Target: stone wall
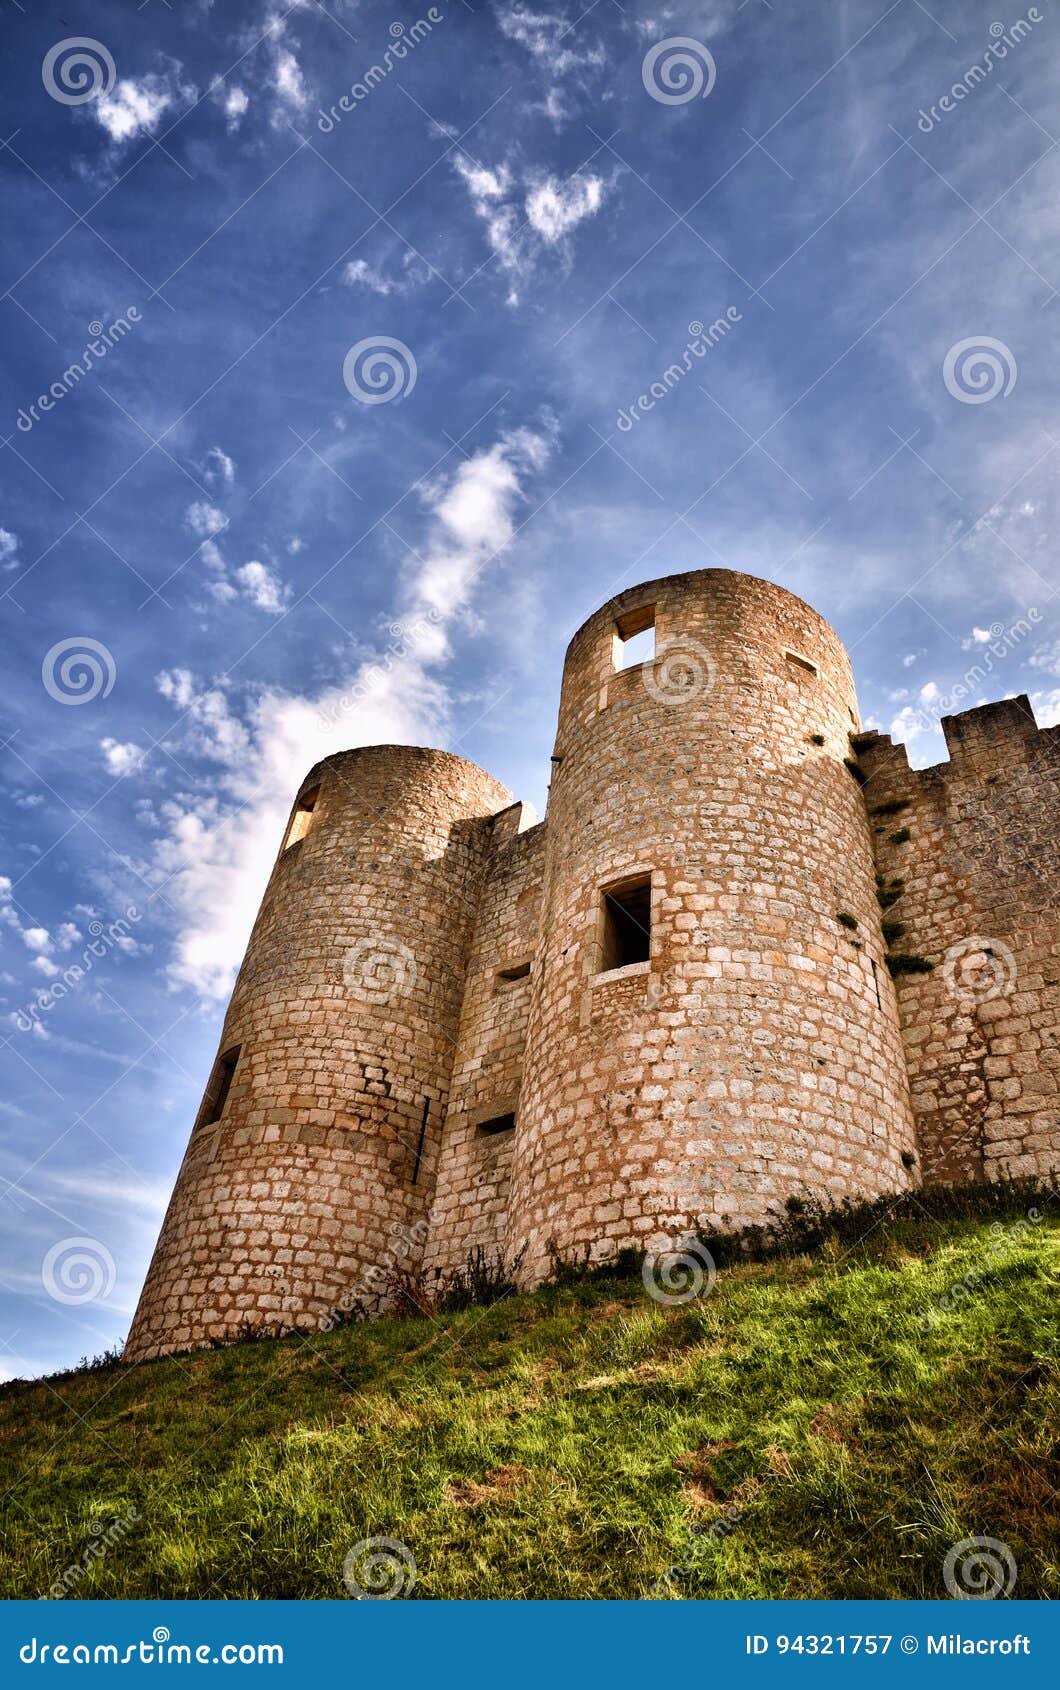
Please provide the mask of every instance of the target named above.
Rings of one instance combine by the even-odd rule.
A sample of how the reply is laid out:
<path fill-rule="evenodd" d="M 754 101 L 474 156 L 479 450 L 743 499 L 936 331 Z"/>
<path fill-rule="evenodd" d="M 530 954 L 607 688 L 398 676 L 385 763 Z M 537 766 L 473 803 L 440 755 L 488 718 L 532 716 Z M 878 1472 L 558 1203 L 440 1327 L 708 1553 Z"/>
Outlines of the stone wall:
<path fill-rule="evenodd" d="M 1060 728 L 1038 731 L 1028 699 L 1023 696 L 943 719 L 950 762 L 923 770 L 911 771 L 905 750 L 880 734 L 860 757 L 869 779 L 865 789 L 881 878 L 898 896 L 886 914 L 903 925 L 893 949 L 932 963 L 932 972 L 900 976 L 896 982 L 925 1180 L 947 1181 L 1056 1171 L 1060 1164 L 1060 738 Z"/>
<path fill-rule="evenodd" d="M 448 1112 L 438 1162 L 438 1173 L 425 1266 L 435 1274 L 464 1266 L 471 1250 L 479 1249 L 494 1259 L 503 1246 L 515 1130 L 488 1130 L 484 1124 L 518 1111 L 534 959 L 538 943 L 545 832 L 543 825 L 518 833 L 523 805 L 496 818 L 492 848 L 481 897 L 468 968 Z"/>
<path fill-rule="evenodd" d="M 511 799 L 506 789 L 473 765 L 445 752 L 381 745 L 332 757 L 309 773 L 301 792 L 317 792 L 305 837 L 279 852 L 226 1017 L 219 1051 L 240 1050 L 222 1119 L 194 1129 L 125 1351 L 133 1360 L 234 1335 L 244 1326 L 323 1326 L 352 1301 L 371 1307 L 389 1266 L 420 1266 L 431 1192 L 429 1157 L 444 1118 L 470 944 L 491 836 L 491 815 Z"/>
<path fill-rule="evenodd" d="M 859 787 L 844 763 L 857 710 L 849 662 L 836 635 L 815 612 L 778 586 L 726 571 L 709 570 L 643 584 L 605 605 L 574 637 L 566 657 L 547 831 L 542 940 L 536 967 L 507 1229 L 508 1254 L 525 1248 L 528 1279 L 545 1272 L 551 1241 L 563 1255 L 678 1239 L 696 1224 L 761 1222 L 801 1190 L 860 1197 L 905 1188 L 915 1144 L 894 991 L 885 968 L 869 831 Z M 603 893 L 615 882 L 651 874 L 650 959 L 604 972 L 600 940 Z M 632 670 L 615 669 L 615 636 L 655 619 L 656 659 Z"/>

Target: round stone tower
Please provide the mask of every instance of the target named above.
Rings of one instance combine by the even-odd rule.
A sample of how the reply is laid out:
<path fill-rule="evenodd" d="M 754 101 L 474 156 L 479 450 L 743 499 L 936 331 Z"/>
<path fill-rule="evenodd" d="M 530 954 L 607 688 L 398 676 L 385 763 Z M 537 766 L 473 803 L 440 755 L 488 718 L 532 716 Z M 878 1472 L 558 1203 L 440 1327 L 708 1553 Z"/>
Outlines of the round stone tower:
<path fill-rule="evenodd" d="M 857 721 L 851 665 L 835 632 L 807 605 L 775 584 L 726 570 L 704 570 L 630 588 L 598 611 L 575 634 L 566 656 L 545 843 L 544 902 L 517 1122 L 505 1245 L 529 1283 L 547 1271 L 549 1253 L 607 1255 L 623 1244 L 675 1242 L 700 1222 L 762 1222 L 795 1193 L 871 1196 L 910 1185 L 915 1139 L 894 991 L 885 963 L 869 829 L 860 787 L 844 762 Z M 655 653 L 635 667 L 627 661 L 654 630 Z"/>
<path fill-rule="evenodd" d="M 475 765 L 445 752 L 399 746 L 375 746 L 334 755 L 315 767 L 303 783 L 250 940 L 224 1024 L 219 1053 L 190 1141 L 125 1350 L 131 1360 L 237 1335 L 245 1327 L 322 1326 L 353 1304 L 371 1305 L 378 1279 L 391 1267 L 419 1265 L 430 1185 L 424 1174 L 444 1114 L 479 882 L 490 838 L 490 817 L 511 802 L 509 791 Z"/>

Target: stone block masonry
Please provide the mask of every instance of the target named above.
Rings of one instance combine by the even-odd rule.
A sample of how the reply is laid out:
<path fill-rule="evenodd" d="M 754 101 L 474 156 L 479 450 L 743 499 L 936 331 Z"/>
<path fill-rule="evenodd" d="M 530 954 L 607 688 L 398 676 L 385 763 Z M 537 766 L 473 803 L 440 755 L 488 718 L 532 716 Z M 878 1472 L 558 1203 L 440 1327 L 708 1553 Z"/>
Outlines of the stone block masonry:
<path fill-rule="evenodd" d="M 547 819 L 540 824 L 483 770 L 446 752 L 382 745 L 331 756 L 302 782 L 224 1023 L 220 1046 L 133 1323 L 126 1354 L 139 1360 L 260 1330 L 328 1327 L 343 1311 L 381 1312 L 394 1267 L 440 1275 L 462 1266 L 473 1249 L 517 1261 L 527 1286 L 545 1276 L 552 1249 L 604 1258 L 624 1246 L 677 1245 L 699 1226 L 768 1221 L 792 1195 L 869 1198 L 917 1183 L 1060 1169 L 1060 730 L 1038 731 L 1025 698 L 946 720 L 950 763 L 917 772 L 884 735 L 849 738 L 859 727 L 851 665 L 836 634 L 810 607 L 773 583 L 718 569 L 645 582 L 606 604 L 574 635 L 565 662 Z"/>

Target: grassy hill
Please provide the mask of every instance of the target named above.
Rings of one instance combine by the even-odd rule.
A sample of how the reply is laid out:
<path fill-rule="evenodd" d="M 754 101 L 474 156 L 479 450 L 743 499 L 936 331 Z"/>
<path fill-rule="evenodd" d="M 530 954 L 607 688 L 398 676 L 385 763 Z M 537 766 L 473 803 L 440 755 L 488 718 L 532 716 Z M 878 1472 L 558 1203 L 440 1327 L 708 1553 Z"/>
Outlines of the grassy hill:
<path fill-rule="evenodd" d="M 974 1533 L 1002 1540 L 1018 1564 L 1015 1597 L 1060 1597 L 1060 1394 L 1057 1335 L 1060 1229 L 1055 1197 L 1028 1223 L 1026 1196 L 991 1194 L 980 1215 L 928 1216 L 917 1201 L 869 1212 L 863 1241 L 853 1225 L 814 1237 L 815 1252 L 720 1268 L 712 1294 L 682 1306 L 659 1306 L 635 1279 L 588 1278 L 454 1314 L 345 1326 L 325 1336 L 252 1342 L 129 1368 L 115 1362 L 0 1391 L 0 1595 L 41 1596 L 68 1574 L 67 1594 L 78 1597 L 343 1597 L 342 1562 L 353 1543 L 380 1535 L 406 1544 L 418 1567 L 413 1597 L 941 1597 L 946 1550 Z"/>

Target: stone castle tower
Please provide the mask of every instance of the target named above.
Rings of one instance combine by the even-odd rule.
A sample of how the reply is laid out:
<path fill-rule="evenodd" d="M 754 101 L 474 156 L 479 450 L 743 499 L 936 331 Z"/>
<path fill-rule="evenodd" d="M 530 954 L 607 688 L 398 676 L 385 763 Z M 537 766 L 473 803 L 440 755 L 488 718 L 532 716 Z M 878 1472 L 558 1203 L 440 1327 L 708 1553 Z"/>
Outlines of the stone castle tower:
<path fill-rule="evenodd" d="M 578 629 L 566 654 L 548 814 L 540 824 L 483 770 L 445 751 L 381 745 L 332 755 L 303 781 L 236 984 L 214 1064 L 125 1351 L 136 1360 L 263 1328 L 328 1327 L 343 1309 L 376 1308 L 392 1267 L 449 1271 L 478 1246 L 516 1260 L 527 1285 L 546 1274 L 550 1255 L 676 1244 L 698 1225 L 767 1221 L 795 1193 L 872 1198 L 919 1182 L 1054 1171 L 1060 1164 L 1060 729 L 1038 731 L 1025 697 L 944 720 L 950 763 L 917 772 L 884 735 L 860 736 L 851 664 L 837 636 L 814 610 L 775 584 L 721 569 L 656 579 L 621 593 Z"/>

